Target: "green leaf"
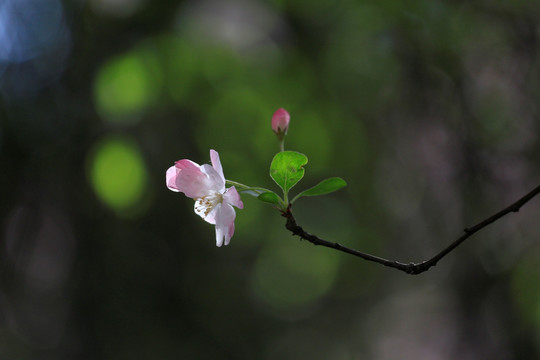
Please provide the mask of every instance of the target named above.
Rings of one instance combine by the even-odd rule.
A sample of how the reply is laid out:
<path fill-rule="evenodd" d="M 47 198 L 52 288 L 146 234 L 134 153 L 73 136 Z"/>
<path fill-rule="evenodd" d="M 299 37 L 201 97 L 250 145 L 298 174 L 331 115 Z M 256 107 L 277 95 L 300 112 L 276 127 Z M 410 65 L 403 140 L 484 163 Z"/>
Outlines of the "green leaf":
<path fill-rule="evenodd" d="M 313 187 L 306 190 L 298 194 L 291 202 L 292 203 L 297 199 L 303 196 L 313 196 L 324 195 L 338 190 L 343 187 L 347 185 L 345 181 L 341 178 L 337 177 L 333 177 L 324 180 L 319 183 Z"/>
<path fill-rule="evenodd" d="M 257 200 L 258 199 L 264 202 L 270 203 L 283 207 L 283 202 L 282 200 L 276 193 L 272 192 L 265 192 L 257 196 Z"/>
<path fill-rule="evenodd" d="M 275 182 L 281 187 L 284 192 L 285 196 L 287 195 L 289 190 L 299 181 L 301 180 L 304 175 L 304 170 L 303 166 L 307 164 L 308 160 L 304 154 L 292 151 L 284 151 L 275 155 L 272 161 L 270 169 L 270 175 Z"/>

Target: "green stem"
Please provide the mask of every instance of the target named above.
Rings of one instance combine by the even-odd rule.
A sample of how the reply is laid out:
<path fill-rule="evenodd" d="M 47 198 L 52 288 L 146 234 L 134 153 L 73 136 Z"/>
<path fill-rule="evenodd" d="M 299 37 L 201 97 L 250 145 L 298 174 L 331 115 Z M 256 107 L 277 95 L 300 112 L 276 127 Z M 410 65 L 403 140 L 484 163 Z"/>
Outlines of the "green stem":
<path fill-rule="evenodd" d="M 270 192 L 270 190 L 260 187 L 253 187 L 242 184 L 241 183 L 229 180 L 225 180 L 227 185 L 235 186 L 235 187 L 239 192 L 244 191 L 252 191 L 257 193 Z"/>
<path fill-rule="evenodd" d="M 303 192 L 302 192 L 298 194 L 292 199 L 293 200 L 289 203 L 292 205 L 299 197 L 301 197 Z"/>
<path fill-rule="evenodd" d="M 291 204 L 289 202 L 288 199 L 288 192 L 287 192 L 283 189 L 282 188 L 283 192 L 283 198 L 284 206 L 287 207 Z"/>
<path fill-rule="evenodd" d="M 264 193 L 268 192 L 273 193 L 272 191 L 265 188 L 259 187 L 251 187 L 234 181 L 228 180 L 226 180 L 226 185 L 230 185 L 235 187 L 239 193 L 246 192 L 250 195 L 257 197 L 263 193 Z M 284 201 L 280 199 L 280 209 L 281 211 L 285 211 L 288 205 L 288 203 L 287 194 L 284 194 L 285 200 L 286 201 Z M 275 195 L 279 198 L 277 194 Z"/>

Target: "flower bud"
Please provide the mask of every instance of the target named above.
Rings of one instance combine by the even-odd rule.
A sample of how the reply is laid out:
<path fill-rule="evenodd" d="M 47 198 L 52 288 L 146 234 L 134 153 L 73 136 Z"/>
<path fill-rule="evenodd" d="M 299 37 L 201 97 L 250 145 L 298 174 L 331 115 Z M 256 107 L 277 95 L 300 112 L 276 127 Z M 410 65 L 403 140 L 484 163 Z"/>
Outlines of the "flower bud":
<path fill-rule="evenodd" d="M 280 109 L 276 110 L 272 117 L 272 128 L 280 140 L 287 132 L 290 120 L 290 116 L 288 112 L 282 108 L 278 108 Z"/>

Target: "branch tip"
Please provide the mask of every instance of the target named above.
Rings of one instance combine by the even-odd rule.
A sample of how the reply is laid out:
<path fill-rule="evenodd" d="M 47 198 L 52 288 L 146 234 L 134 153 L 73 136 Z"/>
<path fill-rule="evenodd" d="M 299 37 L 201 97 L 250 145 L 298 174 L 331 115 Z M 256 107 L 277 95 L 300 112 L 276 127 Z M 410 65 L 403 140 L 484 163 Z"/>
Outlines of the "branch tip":
<path fill-rule="evenodd" d="M 440 260 L 451 252 L 472 235 L 480 230 L 511 212 L 519 212 L 520 208 L 538 194 L 540 193 L 540 186 L 537 187 L 509 206 L 482 221 L 474 226 L 468 227 L 463 230 L 465 234 L 461 236 L 437 254 L 430 259 L 419 263 L 410 263 L 406 264 L 395 261 L 392 261 L 353 249 L 342 245 L 336 242 L 331 242 L 320 238 L 307 232 L 300 226 L 296 222 L 291 210 L 291 205 L 289 204 L 286 210 L 281 210 L 281 215 L 287 219 L 285 226 L 291 232 L 293 236 L 299 236 L 301 240 L 305 240 L 310 242 L 315 245 L 320 245 L 350 254 L 361 258 L 365 260 L 378 263 L 385 266 L 400 270 L 411 275 L 417 275 L 422 273 L 437 265 Z"/>

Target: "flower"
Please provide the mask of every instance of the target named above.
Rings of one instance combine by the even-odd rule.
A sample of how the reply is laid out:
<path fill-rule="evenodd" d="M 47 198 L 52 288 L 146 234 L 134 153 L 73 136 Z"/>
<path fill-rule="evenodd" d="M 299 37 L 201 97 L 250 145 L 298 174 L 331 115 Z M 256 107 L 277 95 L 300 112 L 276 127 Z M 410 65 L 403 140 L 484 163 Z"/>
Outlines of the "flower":
<path fill-rule="evenodd" d="M 192 161 L 187 159 L 176 161 L 174 166 L 170 167 L 166 173 L 166 184 L 169 189 L 176 192 L 183 192 L 186 196 L 195 199 L 194 211 L 207 222 L 215 225 L 216 233 L 216 244 L 219 248 L 223 244 L 228 245 L 235 229 L 234 222 L 236 214 L 233 205 L 242 210 L 243 205 L 239 194 L 234 186 L 227 189 L 225 186 L 225 179 L 220 161 L 219 154 L 214 150 L 210 150 L 210 155 L 212 166 L 207 164 L 199 165 Z"/>
<path fill-rule="evenodd" d="M 272 117 L 272 129 L 277 135 L 280 140 L 287 132 L 290 120 L 290 116 L 288 112 L 282 108 L 278 108 L 280 109 L 276 110 Z"/>

